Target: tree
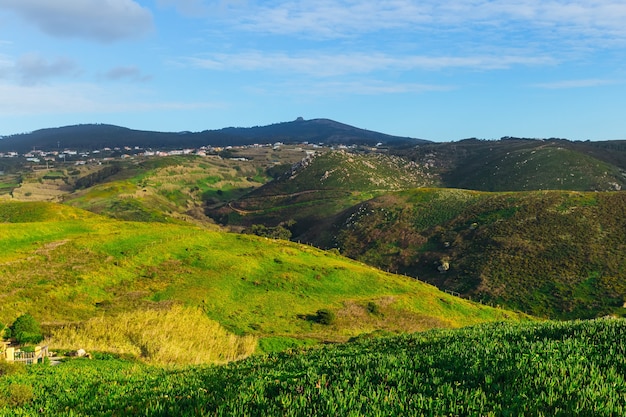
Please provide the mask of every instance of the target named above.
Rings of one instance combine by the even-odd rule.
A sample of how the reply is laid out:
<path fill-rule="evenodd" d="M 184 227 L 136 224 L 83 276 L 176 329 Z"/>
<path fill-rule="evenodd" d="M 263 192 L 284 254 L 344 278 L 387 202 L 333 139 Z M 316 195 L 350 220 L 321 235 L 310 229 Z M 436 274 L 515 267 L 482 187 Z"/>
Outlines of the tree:
<path fill-rule="evenodd" d="M 258 236 L 270 238 L 274 239 L 278 239 L 289 240 L 292 235 L 291 231 L 284 224 L 291 225 L 294 223 L 287 222 L 287 223 L 284 222 L 275 227 L 267 227 L 261 224 L 254 224 L 248 229 L 244 231 L 244 233 L 253 234 Z"/>
<path fill-rule="evenodd" d="M 14 338 L 19 344 L 32 343 L 36 344 L 43 340 L 43 334 L 39 323 L 29 314 L 24 314 L 19 316 L 10 327 L 10 336 Z"/>

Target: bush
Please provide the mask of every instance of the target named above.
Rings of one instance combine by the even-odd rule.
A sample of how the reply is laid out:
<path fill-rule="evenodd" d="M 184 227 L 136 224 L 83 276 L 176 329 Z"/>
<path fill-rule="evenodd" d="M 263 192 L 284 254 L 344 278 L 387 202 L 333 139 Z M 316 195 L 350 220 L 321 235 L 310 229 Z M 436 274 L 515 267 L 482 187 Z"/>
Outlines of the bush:
<path fill-rule="evenodd" d="M 41 342 L 44 337 L 39 323 L 29 314 L 23 314 L 22 316 L 18 317 L 10 328 L 11 336 L 20 344 L 32 343 L 35 344 Z"/>
<path fill-rule="evenodd" d="M 336 316 L 335 313 L 330 310 L 326 309 L 321 309 L 316 312 L 317 316 L 317 322 L 324 325 L 329 325 L 334 324 L 336 320 Z"/>
<path fill-rule="evenodd" d="M 378 315 L 381 313 L 380 310 L 379 306 L 374 302 L 368 302 L 366 308 L 369 314 Z"/>
<path fill-rule="evenodd" d="M 33 389 L 30 385 L 20 384 L 11 384 L 9 387 L 9 394 L 7 402 L 9 406 L 17 407 L 22 406 L 32 401 L 34 396 Z"/>
<path fill-rule="evenodd" d="M 267 227 L 261 224 L 253 224 L 250 228 L 245 230 L 245 233 L 274 239 L 278 239 L 289 240 L 292 236 L 292 232 L 286 227 L 282 224 L 275 227 Z"/>
<path fill-rule="evenodd" d="M 0 377 L 8 375 L 16 374 L 25 372 L 25 367 L 23 364 L 4 361 L 4 359 L 0 359 Z"/>

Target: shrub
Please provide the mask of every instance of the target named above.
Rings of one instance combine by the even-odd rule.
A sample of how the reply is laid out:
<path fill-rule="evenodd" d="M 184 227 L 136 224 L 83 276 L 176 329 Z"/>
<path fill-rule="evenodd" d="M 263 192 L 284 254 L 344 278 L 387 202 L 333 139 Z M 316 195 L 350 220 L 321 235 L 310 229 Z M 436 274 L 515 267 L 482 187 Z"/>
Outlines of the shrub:
<path fill-rule="evenodd" d="M 368 302 L 366 308 L 369 314 L 378 315 L 380 314 L 380 309 L 378 305 L 374 302 L 370 302 L 372 301 Z"/>
<path fill-rule="evenodd" d="M 29 385 L 23 384 L 11 384 L 9 387 L 8 403 L 10 406 L 17 407 L 25 405 L 27 403 L 32 401 L 34 396 L 33 392 L 33 388 Z"/>
<path fill-rule="evenodd" d="M 286 227 L 282 224 L 275 227 L 268 227 L 261 224 L 255 224 L 245 231 L 245 233 L 274 239 L 278 239 L 289 240 L 292 236 L 292 232 Z"/>
<path fill-rule="evenodd" d="M 32 343 L 36 344 L 43 340 L 43 334 L 39 323 L 29 314 L 24 314 L 16 319 L 10 329 L 11 335 L 19 344 Z"/>
<path fill-rule="evenodd" d="M 330 310 L 326 309 L 321 309 L 316 312 L 317 316 L 317 322 L 324 325 L 329 325 L 334 324 L 336 320 L 336 316 L 335 313 Z"/>
<path fill-rule="evenodd" d="M 7 375 L 17 374 L 20 373 L 25 372 L 25 367 L 23 364 L 10 362 L 0 359 L 0 377 Z"/>

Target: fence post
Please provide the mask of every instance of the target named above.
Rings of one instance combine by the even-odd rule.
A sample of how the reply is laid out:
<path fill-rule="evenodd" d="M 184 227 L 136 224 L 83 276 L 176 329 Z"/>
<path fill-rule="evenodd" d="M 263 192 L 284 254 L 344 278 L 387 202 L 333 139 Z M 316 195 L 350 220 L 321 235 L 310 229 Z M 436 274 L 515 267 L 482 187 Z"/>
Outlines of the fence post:
<path fill-rule="evenodd" d="M 7 348 L 5 353 L 6 355 L 6 361 L 11 362 L 15 361 L 14 360 L 14 358 L 15 348 Z"/>

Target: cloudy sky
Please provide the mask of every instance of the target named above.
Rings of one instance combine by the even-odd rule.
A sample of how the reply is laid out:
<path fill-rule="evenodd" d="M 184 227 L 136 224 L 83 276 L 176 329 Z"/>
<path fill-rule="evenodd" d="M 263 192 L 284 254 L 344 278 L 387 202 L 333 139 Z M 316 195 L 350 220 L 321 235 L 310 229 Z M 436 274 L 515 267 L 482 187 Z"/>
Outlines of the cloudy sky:
<path fill-rule="evenodd" d="M 169 131 L 216 129 L 229 126 L 256 126 L 297 119 L 327 118 L 384 133 L 443 141 L 473 137 L 492 139 L 504 136 L 561 137 L 577 140 L 626 139 L 626 1 L 620 0 L 118 0 L 0 0 L 0 136 L 42 128 L 83 123 L 108 123 L 139 129 Z"/>

